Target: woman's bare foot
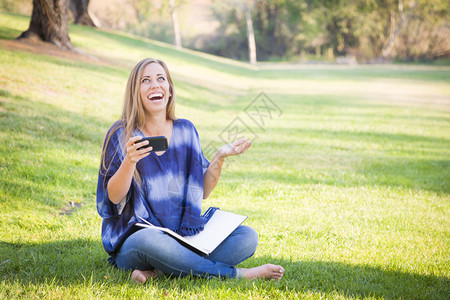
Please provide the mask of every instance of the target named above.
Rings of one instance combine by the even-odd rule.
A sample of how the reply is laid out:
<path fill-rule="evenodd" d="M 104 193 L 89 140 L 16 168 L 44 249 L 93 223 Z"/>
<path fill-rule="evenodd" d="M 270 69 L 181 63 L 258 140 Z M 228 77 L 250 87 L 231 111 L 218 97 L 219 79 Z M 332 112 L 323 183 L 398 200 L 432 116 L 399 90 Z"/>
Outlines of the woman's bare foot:
<path fill-rule="evenodd" d="M 257 278 L 258 279 L 262 278 L 267 279 L 281 279 L 284 273 L 284 270 L 281 266 L 277 265 L 270 264 L 266 264 L 253 268 L 247 269 L 241 268 L 242 273 L 244 278 L 249 279 Z"/>
<path fill-rule="evenodd" d="M 154 270 L 150 271 L 145 271 L 137 270 L 137 269 L 133 271 L 131 276 L 132 280 L 138 284 L 142 284 L 147 281 L 147 279 L 158 276 Z"/>

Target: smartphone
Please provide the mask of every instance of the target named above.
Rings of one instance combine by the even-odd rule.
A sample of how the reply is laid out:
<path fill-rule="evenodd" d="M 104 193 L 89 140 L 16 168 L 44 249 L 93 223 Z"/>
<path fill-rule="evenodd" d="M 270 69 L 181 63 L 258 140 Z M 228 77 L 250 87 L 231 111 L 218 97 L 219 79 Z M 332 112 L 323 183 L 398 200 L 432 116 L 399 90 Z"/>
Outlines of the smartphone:
<path fill-rule="evenodd" d="M 154 148 L 150 151 L 152 152 L 165 151 L 168 149 L 168 142 L 166 137 L 164 136 L 158 136 L 154 137 L 146 137 L 134 143 L 139 143 L 145 141 L 149 141 L 149 144 L 143 146 L 137 149 L 137 150 L 144 149 L 150 146 Z"/>

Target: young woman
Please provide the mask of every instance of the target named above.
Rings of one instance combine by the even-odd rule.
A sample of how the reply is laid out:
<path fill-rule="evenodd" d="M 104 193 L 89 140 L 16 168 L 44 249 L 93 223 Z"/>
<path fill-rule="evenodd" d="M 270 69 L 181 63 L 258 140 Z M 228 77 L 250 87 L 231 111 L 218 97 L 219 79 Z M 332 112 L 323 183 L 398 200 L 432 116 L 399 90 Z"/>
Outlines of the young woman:
<path fill-rule="evenodd" d="M 157 226 L 166 227 L 184 236 L 193 235 L 201 231 L 206 221 L 201 215 L 202 199 L 206 199 L 217 184 L 224 159 L 229 156 L 243 154 L 251 145 L 248 141 L 242 140 L 224 146 L 219 149 L 210 163 L 203 155 L 197 131 L 189 120 L 175 118 L 175 89 L 168 69 L 165 63 L 159 60 L 149 58 L 141 61 L 133 69 L 128 80 L 123 110 L 120 120 L 113 124 L 106 136 L 103 148 L 97 191 L 97 211 L 103 219 L 102 228 L 102 241 L 105 249 L 110 255 L 109 261 L 120 269 L 133 270 L 132 279 L 140 283 L 159 274 L 182 276 L 190 275 L 206 277 L 212 276 L 230 278 L 257 278 L 280 279 L 283 275 L 284 269 L 280 266 L 269 264 L 249 269 L 235 268 L 236 265 L 253 255 L 257 246 L 258 236 L 255 230 L 250 227 L 241 225 L 208 256 L 202 256 L 193 252 L 168 235 L 158 230 L 137 227 L 138 216 Z M 151 152 L 152 148 L 140 148 L 149 142 L 138 142 L 144 137 L 166 136 L 170 147 L 165 151 Z"/>

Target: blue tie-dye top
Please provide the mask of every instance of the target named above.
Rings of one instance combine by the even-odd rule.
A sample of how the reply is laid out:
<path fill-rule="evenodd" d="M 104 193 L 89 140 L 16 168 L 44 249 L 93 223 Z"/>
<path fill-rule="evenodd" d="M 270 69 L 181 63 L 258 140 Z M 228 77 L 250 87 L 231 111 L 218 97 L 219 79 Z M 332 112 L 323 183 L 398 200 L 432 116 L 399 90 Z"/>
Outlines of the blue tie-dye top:
<path fill-rule="evenodd" d="M 192 235 L 202 230 L 206 220 L 201 214 L 201 206 L 203 195 L 203 177 L 209 165 L 208 161 L 202 153 L 198 134 L 194 126 L 189 120 L 179 119 L 173 122 L 173 131 L 168 150 L 159 156 L 153 152 L 148 156 L 138 162 L 136 166 L 141 178 L 141 185 L 134 178 L 126 198 L 117 205 L 112 203 L 108 198 L 107 185 L 109 180 L 119 168 L 125 156 L 123 136 L 124 132 L 120 122 L 116 122 L 109 130 L 107 137 L 113 132 L 106 146 L 105 159 L 107 169 L 100 168 L 97 190 L 97 211 L 103 219 L 102 228 L 102 240 L 105 250 L 110 254 L 114 255 L 125 239 L 139 228 L 133 225 L 139 221 L 138 217 L 142 217 L 154 225 L 168 228 L 182 235 Z M 144 136 L 142 132 L 138 130 L 132 134 Z"/>

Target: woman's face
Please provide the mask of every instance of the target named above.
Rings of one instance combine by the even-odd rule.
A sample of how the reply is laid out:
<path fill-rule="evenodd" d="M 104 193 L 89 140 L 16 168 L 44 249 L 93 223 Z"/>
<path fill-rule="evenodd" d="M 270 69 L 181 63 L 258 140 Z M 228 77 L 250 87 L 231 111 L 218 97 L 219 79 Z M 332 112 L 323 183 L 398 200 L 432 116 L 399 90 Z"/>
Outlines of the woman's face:
<path fill-rule="evenodd" d="M 149 113 L 157 113 L 163 111 L 165 114 L 167 105 L 170 95 L 170 85 L 167 79 L 166 73 L 164 69 L 160 64 L 156 63 L 149 63 L 144 69 L 140 79 L 140 95 L 145 111 Z"/>

